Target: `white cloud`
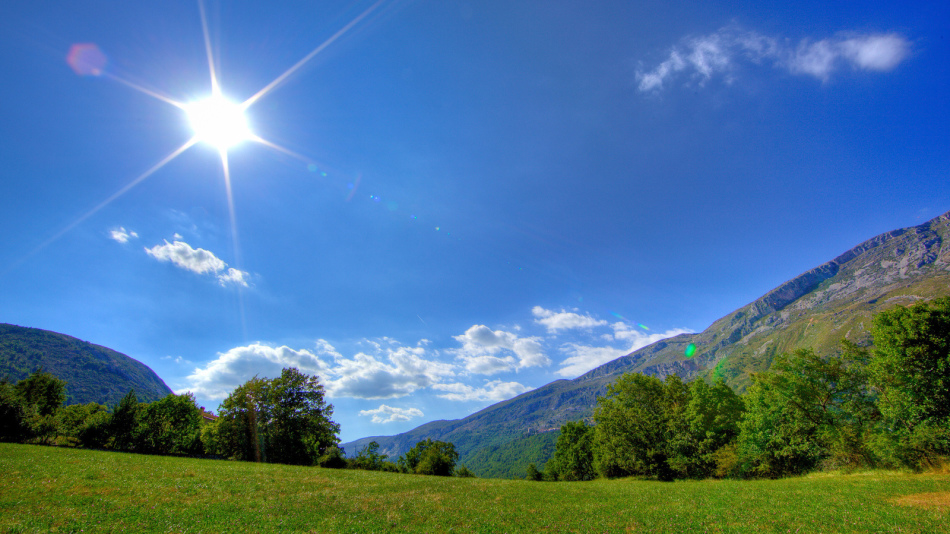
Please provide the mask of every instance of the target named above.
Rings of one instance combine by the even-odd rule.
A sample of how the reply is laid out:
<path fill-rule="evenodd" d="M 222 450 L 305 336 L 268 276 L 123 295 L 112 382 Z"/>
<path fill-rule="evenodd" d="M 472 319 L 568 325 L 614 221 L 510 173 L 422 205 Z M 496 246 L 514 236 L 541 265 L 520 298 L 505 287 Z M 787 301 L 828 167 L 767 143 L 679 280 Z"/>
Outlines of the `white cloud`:
<path fill-rule="evenodd" d="M 627 342 L 622 349 L 608 346 L 600 347 L 571 343 L 567 343 L 562 346 L 561 351 L 569 355 L 561 363 L 561 368 L 556 371 L 557 374 L 566 377 L 576 377 L 603 364 L 642 348 L 658 341 L 684 333 L 692 333 L 691 330 L 677 328 L 661 333 L 647 334 L 632 328 L 623 322 L 617 322 L 611 325 L 614 330 L 613 340 Z"/>
<path fill-rule="evenodd" d="M 124 227 L 120 227 L 110 231 L 110 238 L 122 244 L 126 243 L 131 239 L 136 239 L 139 237 L 137 233 L 133 231 L 127 231 Z"/>
<path fill-rule="evenodd" d="M 423 412 L 416 408 L 403 408 L 391 407 L 382 403 L 377 409 L 369 410 L 361 410 L 359 413 L 360 416 L 372 416 L 371 422 L 376 423 L 405 422 L 420 417 L 424 416 Z"/>
<path fill-rule="evenodd" d="M 349 359 L 343 357 L 332 345 L 321 339 L 316 342 L 314 350 L 296 350 L 286 346 L 274 347 L 258 343 L 231 349 L 192 373 L 186 379 L 189 385 L 186 389 L 201 397 L 212 399 L 223 399 L 235 388 L 255 376 L 271 378 L 278 376 L 284 367 L 295 367 L 306 373 L 318 375 L 329 397 L 351 397 L 369 399 L 395 398 L 405 396 L 455 375 L 455 366 L 425 358 L 425 348 L 390 346 L 377 355 L 369 355 L 361 352 Z"/>
<path fill-rule="evenodd" d="M 474 325 L 461 335 L 453 337 L 464 346 L 453 351 L 459 359 L 463 361 L 466 369 L 471 373 L 491 375 L 495 373 L 523 368 L 549 365 L 552 361 L 544 354 L 539 337 L 519 337 L 515 334 L 500 330 L 493 331 L 485 325 Z"/>
<path fill-rule="evenodd" d="M 228 267 L 226 263 L 211 252 L 200 248 L 194 249 L 187 243 L 181 240 L 179 235 L 175 233 L 175 240 L 171 243 L 165 240 L 163 245 L 157 245 L 151 248 L 145 247 L 146 253 L 156 259 L 163 262 L 170 262 L 180 268 L 199 274 L 214 274 L 220 285 L 225 286 L 232 284 L 248 287 L 247 277 L 249 273 Z"/>
<path fill-rule="evenodd" d="M 433 389 L 447 392 L 437 396 L 454 401 L 492 401 L 496 402 L 509 399 L 533 389 L 516 382 L 503 382 L 499 380 L 494 380 L 485 383 L 484 387 L 477 388 L 461 383 L 439 384 L 433 385 Z"/>
<path fill-rule="evenodd" d="M 411 348 L 400 347 L 384 351 L 384 361 L 374 356 L 359 352 L 351 359 L 337 358 L 330 373 L 333 378 L 328 385 L 328 391 L 332 396 L 371 399 L 397 398 L 411 394 L 417 390 L 431 386 L 444 378 L 455 374 L 453 365 L 423 358 L 425 351 L 422 347 Z"/>
<path fill-rule="evenodd" d="M 794 74 L 804 74 L 826 81 L 843 66 L 861 70 L 885 72 L 893 69 L 909 56 L 912 46 L 907 39 L 897 33 L 877 34 L 844 34 L 821 40 L 804 39 L 796 45 L 787 40 L 763 35 L 731 26 L 705 36 L 685 39 L 671 50 L 668 57 L 652 70 L 637 72 L 638 87 L 641 92 L 657 91 L 681 72 L 701 86 L 716 75 L 725 75 L 730 82 L 732 72 L 742 60 L 758 64 L 765 62 Z"/>
<path fill-rule="evenodd" d="M 545 326 L 549 333 L 556 333 L 560 330 L 573 329 L 590 329 L 599 326 L 607 325 L 607 321 L 595 319 L 589 315 L 582 315 L 564 310 L 557 312 L 545 309 L 540 306 L 535 306 L 532 310 L 532 314 L 536 317 L 535 322 Z"/>
<path fill-rule="evenodd" d="M 217 400 L 223 399 L 236 388 L 255 376 L 271 378 L 279 376 L 284 367 L 295 367 L 303 372 L 320 376 L 321 382 L 326 386 L 325 376 L 329 369 L 328 365 L 310 350 L 296 350 L 286 346 L 272 347 L 259 343 L 255 343 L 251 345 L 233 348 L 226 352 L 218 354 L 216 359 L 206 364 L 204 368 L 196 368 L 193 373 L 186 378 L 190 385 L 185 389 L 200 397 Z"/>

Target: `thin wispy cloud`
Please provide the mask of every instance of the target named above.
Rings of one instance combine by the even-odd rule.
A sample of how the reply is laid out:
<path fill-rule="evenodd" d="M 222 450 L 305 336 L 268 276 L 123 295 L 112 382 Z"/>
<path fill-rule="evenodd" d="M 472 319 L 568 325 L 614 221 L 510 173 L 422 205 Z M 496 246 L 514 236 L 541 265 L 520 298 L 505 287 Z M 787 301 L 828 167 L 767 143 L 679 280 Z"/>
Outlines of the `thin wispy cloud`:
<path fill-rule="evenodd" d="M 548 310 L 540 306 L 536 306 L 532 308 L 532 313 L 535 318 L 535 323 L 545 326 L 549 333 L 556 333 L 562 330 L 575 329 L 590 329 L 599 326 L 607 325 L 607 321 L 596 319 L 589 315 L 582 315 L 574 312 L 578 310 L 571 311 L 561 310 L 559 313 L 552 310 Z"/>
<path fill-rule="evenodd" d="M 393 407 L 383 404 L 377 408 L 370 410 L 360 410 L 359 416 L 370 416 L 373 423 L 381 424 L 395 422 L 406 422 L 416 418 L 423 417 L 424 413 L 420 410 L 416 408 L 403 408 Z"/>
<path fill-rule="evenodd" d="M 733 81 L 741 64 L 764 64 L 794 74 L 811 76 L 824 82 L 840 71 L 846 69 L 879 72 L 887 72 L 894 69 L 910 55 L 912 43 L 898 33 L 842 33 L 832 37 L 821 39 L 806 38 L 795 41 L 783 37 L 765 35 L 730 25 L 706 36 L 685 38 L 669 52 L 668 57 L 653 68 L 636 72 L 640 92 L 656 92 L 679 80 L 701 86 L 715 77 L 722 77 L 728 84 Z"/>
<path fill-rule="evenodd" d="M 248 280 L 249 273 L 232 268 L 210 251 L 200 248 L 196 249 L 182 240 L 180 235 L 176 234 L 173 242 L 164 241 L 164 245 L 156 245 L 150 248 L 146 247 L 145 252 L 150 256 L 162 262 L 169 262 L 178 267 L 200 275 L 207 274 L 212 274 L 221 286 L 234 285 L 249 287 Z"/>
<path fill-rule="evenodd" d="M 139 237 L 136 232 L 127 230 L 123 227 L 119 227 L 110 231 L 109 235 L 110 239 L 112 239 L 122 244 L 126 244 L 129 240 L 136 239 Z"/>
<path fill-rule="evenodd" d="M 483 387 L 478 388 L 460 383 L 438 384 L 433 386 L 433 389 L 445 392 L 436 396 L 453 401 L 492 401 L 496 402 L 508 399 L 534 389 L 516 382 L 504 382 L 500 380 L 493 380 L 485 383 Z"/>
<path fill-rule="evenodd" d="M 658 341 L 684 333 L 692 333 L 691 330 L 679 328 L 671 329 L 661 333 L 644 333 L 631 327 L 623 322 L 612 323 L 613 334 L 604 335 L 605 340 L 625 343 L 619 348 L 611 345 L 603 346 L 596 346 L 570 342 L 562 345 L 561 352 L 569 356 L 560 362 L 561 369 L 554 372 L 561 376 L 571 378 L 576 377 L 601 365 L 647 346 Z"/>

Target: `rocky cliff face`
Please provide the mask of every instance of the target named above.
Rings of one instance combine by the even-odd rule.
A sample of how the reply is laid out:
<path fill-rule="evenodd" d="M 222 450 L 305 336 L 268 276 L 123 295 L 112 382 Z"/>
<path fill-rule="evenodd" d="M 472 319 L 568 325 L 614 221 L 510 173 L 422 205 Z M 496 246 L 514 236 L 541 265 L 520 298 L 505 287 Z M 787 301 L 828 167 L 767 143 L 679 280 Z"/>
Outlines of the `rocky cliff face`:
<path fill-rule="evenodd" d="M 742 390 L 749 382 L 751 373 L 767 370 L 776 355 L 807 346 L 822 352 L 835 350 L 841 339 L 867 344 L 872 314 L 886 308 L 950 294 L 950 212 L 918 226 L 885 233 L 862 243 L 821 266 L 808 271 L 766 293 L 763 297 L 714 322 L 709 328 L 699 334 L 685 334 L 659 342 L 605 364 L 573 380 L 560 380 L 490 407 L 461 420 L 430 423 L 400 436 L 368 438 L 344 445 L 354 453 L 371 440 L 377 440 L 385 453 L 395 456 L 401 454 L 419 440 L 427 437 L 455 442 L 465 463 L 466 457 L 481 448 L 535 432 L 555 429 L 565 422 L 591 417 L 598 396 L 605 392 L 608 384 L 625 372 L 639 372 L 663 378 L 674 373 L 686 379 L 698 377 L 721 378 Z M 691 342 L 699 348 L 692 358 L 685 357 L 685 349 Z"/>

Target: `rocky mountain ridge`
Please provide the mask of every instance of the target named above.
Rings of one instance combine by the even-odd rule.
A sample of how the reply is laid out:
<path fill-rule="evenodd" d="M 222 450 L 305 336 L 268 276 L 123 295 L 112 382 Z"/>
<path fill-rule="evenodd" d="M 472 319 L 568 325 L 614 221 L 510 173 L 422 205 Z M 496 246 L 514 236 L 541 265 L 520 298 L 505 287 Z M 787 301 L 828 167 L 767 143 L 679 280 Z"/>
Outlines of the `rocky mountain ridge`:
<path fill-rule="evenodd" d="M 663 340 L 602 365 L 572 380 L 559 380 L 486 408 L 460 420 L 431 422 L 396 436 L 367 437 L 343 445 L 352 455 L 371 441 L 378 441 L 382 452 L 398 457 L 421 439 L 429 438 L 454 442 L 463 462 L 483 448 L 502 446 L 530 435 L 559 428 L 564 422 L 591 417 L 597 396 L 604 394 L 608 385 L 625 372 L 636 372 L 663 377 L 673 374 L 688 378 L 723 379 L 741 391 L 748 385 L 752 373 L 767 370 L 777 354 L 808 346 L 820 352 L 834 351 L 843 338 L 866 346 L 870 341 L 869 328 L 872 315 L 891 306 L 950 295 L 950 211 L 923 224 L 881 234 L 854 247 L 830 261 L 789 280 L 753 302 L 721 318 L 699 334 L 684 334 Z M 698 348 L 692 357 L 686 357 L 686 347 L 692 343 Z M 525 459 L 540 465 L 547 458 Z M 467 466 L 478 474 L 478 464 Z"/>

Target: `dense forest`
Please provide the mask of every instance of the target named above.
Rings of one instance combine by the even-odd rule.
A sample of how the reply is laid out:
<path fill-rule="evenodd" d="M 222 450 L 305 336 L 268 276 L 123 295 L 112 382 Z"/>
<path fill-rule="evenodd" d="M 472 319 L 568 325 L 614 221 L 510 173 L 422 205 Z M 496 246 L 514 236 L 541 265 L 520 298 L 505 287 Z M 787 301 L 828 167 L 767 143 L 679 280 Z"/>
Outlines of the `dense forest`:
<path fill-rule="evenodd" d="M 800 474 L 818 469 L 846 469 L 873 467 L 922 469 L 945 461 L 950 452 L 950 297 L 908 307 L 899 306 L 875 316 L 872 330 L 874 346 L 871 350 L 844 341 L 835 354 L 821 355 L 807 348 L 780 356 L 769 372 L 754 374 L 748 391 L 741 397 L 722 381 L 710 385 L 699 379 L 685 384 L 677 375 L 668 376 L 665 381 L 641 374 L 623 374 L 598 401 L 591 427 L 582 421 L 563 424 L 554 455 L 543 471 L 532 465 L 527 466 L 528 478 L 538 480 L 587 480 L 597 477 L 643 476 L 663 480 L 716 477 L 777 477 Z"/>

